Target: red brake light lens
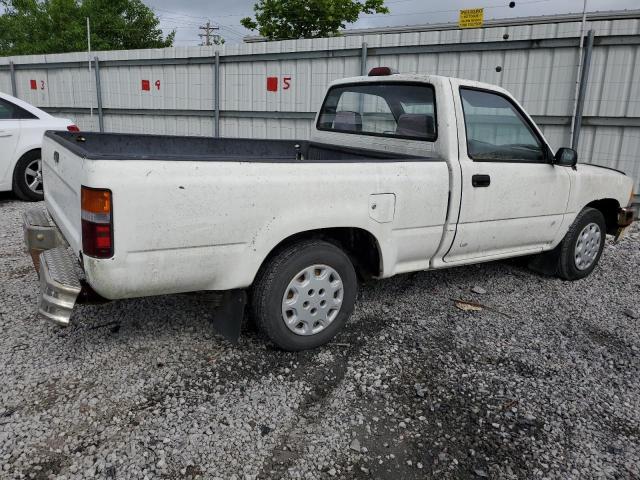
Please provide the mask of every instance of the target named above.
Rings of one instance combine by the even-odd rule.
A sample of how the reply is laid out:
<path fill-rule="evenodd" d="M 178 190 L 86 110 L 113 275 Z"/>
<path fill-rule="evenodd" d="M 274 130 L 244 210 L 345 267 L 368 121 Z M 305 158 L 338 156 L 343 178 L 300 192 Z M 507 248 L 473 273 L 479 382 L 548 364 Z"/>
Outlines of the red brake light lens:
<path fill-rule="evenodd" d="M 112 202 L 111 191 L 106 189 L 97 189 L 81 186 L 81 193 L 82 242 L 83 254 L 97 258 L 109 258 L 113 256 L 113 233 L 112 210 Z"/>
<path fill-rule="evenodd" d="M 67 126 L 67 130 L 71 132 L 80 132 L 80 131 L 79 127 L 74 124 Z"/>

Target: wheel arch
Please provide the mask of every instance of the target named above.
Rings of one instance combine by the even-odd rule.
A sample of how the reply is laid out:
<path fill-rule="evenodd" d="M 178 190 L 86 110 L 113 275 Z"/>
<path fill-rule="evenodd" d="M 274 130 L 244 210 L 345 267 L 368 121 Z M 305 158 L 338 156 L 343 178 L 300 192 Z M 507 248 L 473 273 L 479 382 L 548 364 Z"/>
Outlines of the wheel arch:
<path fill-rule="evenodd" d="M 381 247 L 376 237 L 370 231 L 356 227 L 332 227 L 309 230 L 293 234 L 285 238 L 273 247 L 261 263 L 260 269 L 271 258 L 284 248 L 304 240 L 317 239 L 324 240 L 334 244 L 345 251 L 351 260 L 359 276 L 365 279 L 380 276 L 383 271 L 383 259 Z"/>
<path fill-rule="evenodd" d="M 615 234 L 618 226 L 618 213 L 620 206 L 618 200 L 611 198 L 605 198 L 601 199 L 595 200 L 587 204 L 584 208 L 593 208 L 601 212 L 605 220 L 606 228 L 606 233 L 611 235 Z"/>

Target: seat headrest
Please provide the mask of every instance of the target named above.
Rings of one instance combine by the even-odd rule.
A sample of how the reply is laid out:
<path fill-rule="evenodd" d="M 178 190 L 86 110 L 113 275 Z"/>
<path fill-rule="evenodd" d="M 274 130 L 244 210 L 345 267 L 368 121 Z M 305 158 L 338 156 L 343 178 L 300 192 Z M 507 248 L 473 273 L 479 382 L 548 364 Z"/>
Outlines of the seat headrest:
<path fill-rule="evenodd" d="M 337 130 L 342 130 L 360 132 L 362 131 L 362 120 L 361 116 L 358 112 L 346 111 L 339 111 L 335 113 L 335 118 L 333 124 L 333 128 Z"/>
<path fill-rule="evenodd" d="M 406 113 L 400 115 L 396 129 L 396 135 L 402 135 L 425 138 L 427 137 L 431 137 L 435 132 L 433 116 L 425 114 L 414 114 Z"/>

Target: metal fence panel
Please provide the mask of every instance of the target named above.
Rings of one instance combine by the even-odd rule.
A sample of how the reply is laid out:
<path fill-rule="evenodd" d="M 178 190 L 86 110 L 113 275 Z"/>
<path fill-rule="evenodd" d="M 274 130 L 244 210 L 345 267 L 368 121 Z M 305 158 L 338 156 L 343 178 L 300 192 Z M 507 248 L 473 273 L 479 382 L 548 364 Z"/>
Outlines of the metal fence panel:
<path fill-rule="evenodd" d="M 311 121 L 302 119 L 252 118 L 221 118 L 221 136 L 226 137 L 249 138 L 293 139 L 304 138 L 308 138 L 310 131 Z"/>
<path fill-rule="evenodd" d="M 177 115 L 155 115 L 151 114 L 139 115 L 128 115 L 114 114 L 105 116 L 105 130 L 113 132 L 128 133 L 153 134 L 179 135 L 196 136 L 210 136 L 213 129 L 213 117 L 200 117 Z"/>

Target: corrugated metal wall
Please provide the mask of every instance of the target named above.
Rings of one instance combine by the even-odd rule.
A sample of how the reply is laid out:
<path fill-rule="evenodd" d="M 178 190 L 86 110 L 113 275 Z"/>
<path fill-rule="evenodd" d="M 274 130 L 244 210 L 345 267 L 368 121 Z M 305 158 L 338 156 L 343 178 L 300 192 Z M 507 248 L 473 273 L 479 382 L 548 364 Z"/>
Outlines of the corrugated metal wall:
<path fill-rule="evenodd" d="M 167 49 L 99 52 L 101 96 L 105 131 L 213 136 L 216 126 L 214 111 L 216 107 L 214 51 L 219 50 L 219 132 L 222 137 L 305 138 L 309 135 L 313 114 L 320 105 L 327 86 L 332 80 L 357 75 L 377 65 L 391 66 L 404 73 L 427 73 L 454 76 L 497 84 L 511 91 L 534 117 L 554 147 L 570 145 L 569 134 L 575 96 L 581 23 L 573 21 L 527 25 L 506 25 L 488 28 L 463 30 L 449 29 L 419 32 L 367 35 L 349 35 L 333 38 L 254 43 L 216 47 L 180 47 Z M 621 169 L 640 180 L 640 20 L 636 18 L 587 21 L 586 30 L 593 29 L 595 33 L 579 148 L 579 158 Z M 74 119 L 83 130 L 98 130 L 98 124 L 95 74 L 88 74 L 87 53 L 26 56 L 0 59 L 0 91 L 12 93 L 10 62 L 14 62 L 17 96 L 35 105 Z M 267 77 L 276 77 L 277 91 L 267 91 Z M 366 43 L 366 64 L 362 65 L 363 43 Z M 149 81 L 148 90 L 141 89 L 143 80 Z"/>

